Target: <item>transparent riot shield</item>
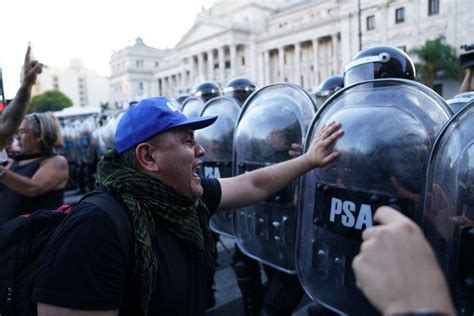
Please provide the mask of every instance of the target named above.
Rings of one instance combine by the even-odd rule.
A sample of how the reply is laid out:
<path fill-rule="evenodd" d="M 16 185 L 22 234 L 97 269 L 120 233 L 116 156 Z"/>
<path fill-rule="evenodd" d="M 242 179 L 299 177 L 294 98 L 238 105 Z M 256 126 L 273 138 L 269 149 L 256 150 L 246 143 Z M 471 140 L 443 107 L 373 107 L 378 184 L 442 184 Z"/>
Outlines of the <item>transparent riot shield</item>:
<path fill-rule="evenodd" d="M 311 124 L 305 145 L 305 150 L 323 125 L 335 120 L 341 122 L 344 135 L 333 148 L 342 154 L 336 161 L 321 169 L 314 169 L 301 178 L 302 191 L 299 197 L 297 272 L 303 286 L 310 297 L 318 300 L 327 307 L 339 313 L 366 315 L 377 313 L 356 287 L 351 264 L 354 257 L 360 250 L 361 234 L 364 229 L 373 225 L 372 216 L 379 205 L 397 205 L 406 215 L 420 222 L 419 199 L 425 177 L 427 160 L 436 136 L 452 113 L 443 100 L 433 95 L 432 90 L 415 82 L 401 79 L 380 79 L 358 83 L 341 90 L 328 99 L 319 111 Z"/>
<path fill-rule="evenodd" d="M 455 113 L 462 109 L 465 105 L 474 100 L 474 91 L 470 91 L 472 92 L 466 92 L 459 94 L 455 96 L 451 99 L 447 100 L 447 103 L 453 111 Z"/>
<path fill-rule="evenodd" d="M 447 278 L 459 315 L 472 315 L 474 311 L 474 102 L 470 102 L 458 112 L 449 122 L 440 134 L 433 148 L 428 166 L 428 172 L 424 202 L 424 208 L 423 229 L 437 256 L 440 264 Z"/>
<path fill-rule="evenodd" d="M 234 171 L 236 175 L 293 158 L 289 152 L 293 144 L 302 145 L 305 132 L 315 114 L 316 106 L 310 95 L 296 85 L 281 83 L 264 87 L 252 94 L 243 107 L 236 126 L 234 140 Z M 294 253 L 296 228 L 296 204 L 299 187 L 296 180 L 266 200 L 249 207 L 243 208 L 234 212 L 234 232 L 238 246 L 245 254 L 265 264 L 287 273 L 295 273 Z"/>
<path fill-rule="evenodd" d="M 240 110 L 240 106 L 235 99 L 227 97 L 218 97 L 212 99 L 207 102 L 200 116 L 216 115 L 219 117 L 214 124 L 204 129 L 196 130 L 195 137 L 198 143 L 202 145 L 206 151 L 206 155 L 202 158 L 203 162 L 200 172 L 200 177 L 221 178 L 232 176 L 232 156 L 234 127 Z M 232 218 L 232 211 L 215 214 L 210 218 L 210 226 L 213 231 L 217 233 L 229 236 L 233 236 Z"/>
<path fill-rule="evenodd" d="M 198 117 L 200 116 L 205 104 L 202 100 L 201 98 L 195 97 L 188 97 L 184 102 L 182 108 L 182 113 L 188 117 Z"/>

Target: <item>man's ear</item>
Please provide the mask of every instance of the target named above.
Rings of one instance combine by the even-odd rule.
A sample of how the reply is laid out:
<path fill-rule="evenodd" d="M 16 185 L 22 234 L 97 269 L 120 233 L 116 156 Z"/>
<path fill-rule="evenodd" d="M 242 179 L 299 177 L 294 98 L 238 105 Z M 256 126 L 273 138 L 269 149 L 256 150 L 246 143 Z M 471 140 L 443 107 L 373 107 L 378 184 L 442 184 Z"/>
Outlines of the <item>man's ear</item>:
<path fill-rule="evenodd" d="M 135 152 L 137 160 L 139 166 L 138 167 L 143 169 L 147 171 L 156 172 L 160 170 L 157 154 L 153 145 L 148 143 L 140 143 L 136 148 Z"/>

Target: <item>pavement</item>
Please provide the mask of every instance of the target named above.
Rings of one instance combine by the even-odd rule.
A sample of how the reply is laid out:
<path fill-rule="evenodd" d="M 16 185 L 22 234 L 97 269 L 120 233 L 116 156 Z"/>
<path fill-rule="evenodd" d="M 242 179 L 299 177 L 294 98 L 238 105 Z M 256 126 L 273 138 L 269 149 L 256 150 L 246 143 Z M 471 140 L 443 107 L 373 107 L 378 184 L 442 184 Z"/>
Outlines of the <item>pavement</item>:
<path fill-rule="evenodd" d="M 231 266 L 232 256 L 235 245 L 234 239 L 221 235 L 218 244 L 217 242 L 218 258 L 218 267 L 215 274 L 215 285 L 216 289 L 215 296 L 216 305 L 207 311 L 207 316 L 239 316 L 244 315 L 244 313 L 241 294 L 237 284 L 236 278 Z M 311 299 L 305 295 L 296 310 L 292 315 L 295 316 L 308 316 L 307 308 L 311 303 Z M 76 191 L 67 191 L 65 194 L 65 204 L 74 204 L 83 196 Z"/>

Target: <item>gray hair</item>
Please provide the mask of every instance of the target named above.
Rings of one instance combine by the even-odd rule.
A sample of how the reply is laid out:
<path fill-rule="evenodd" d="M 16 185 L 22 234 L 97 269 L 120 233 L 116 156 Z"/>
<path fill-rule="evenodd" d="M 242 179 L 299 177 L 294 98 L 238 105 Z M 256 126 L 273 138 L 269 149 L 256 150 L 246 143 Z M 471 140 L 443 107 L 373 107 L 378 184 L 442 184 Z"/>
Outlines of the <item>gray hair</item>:
<path fill-rule="evenodd" d="M 25 119 L 28 123 L 34 136 L 40 138 L 44 149 L 48 150 L 52 150 L 57 141 L 60 133 L 58 126 L 54 120 L 50 115 L 43 113 L 33 113 L 25 116 Z"/>
<path fill-rule="evenodd" d="M 136 169 L 138 162 L 136 156 L 136 146 L 133 147 L 119 154 L 118 155 L 117 159 L 117 163 L 124 166 L 129 168 Z"/>

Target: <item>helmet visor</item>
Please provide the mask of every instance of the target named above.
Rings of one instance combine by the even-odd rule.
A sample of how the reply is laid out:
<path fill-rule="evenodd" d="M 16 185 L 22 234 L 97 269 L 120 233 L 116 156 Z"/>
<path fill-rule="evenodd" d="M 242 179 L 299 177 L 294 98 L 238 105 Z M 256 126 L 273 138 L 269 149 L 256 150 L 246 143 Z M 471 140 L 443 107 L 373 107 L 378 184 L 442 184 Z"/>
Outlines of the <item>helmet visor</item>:
<path fill-rule="evenodd" d="M 375 71 L 374 67 L 374 63 L 369 63 L 365 64 L 362 64 L 349 69 L 345 72 L 344 77 L 344 87 L 345 87 L 349 86 L 358 82 L 375 79 L 374 77 Z"/>

